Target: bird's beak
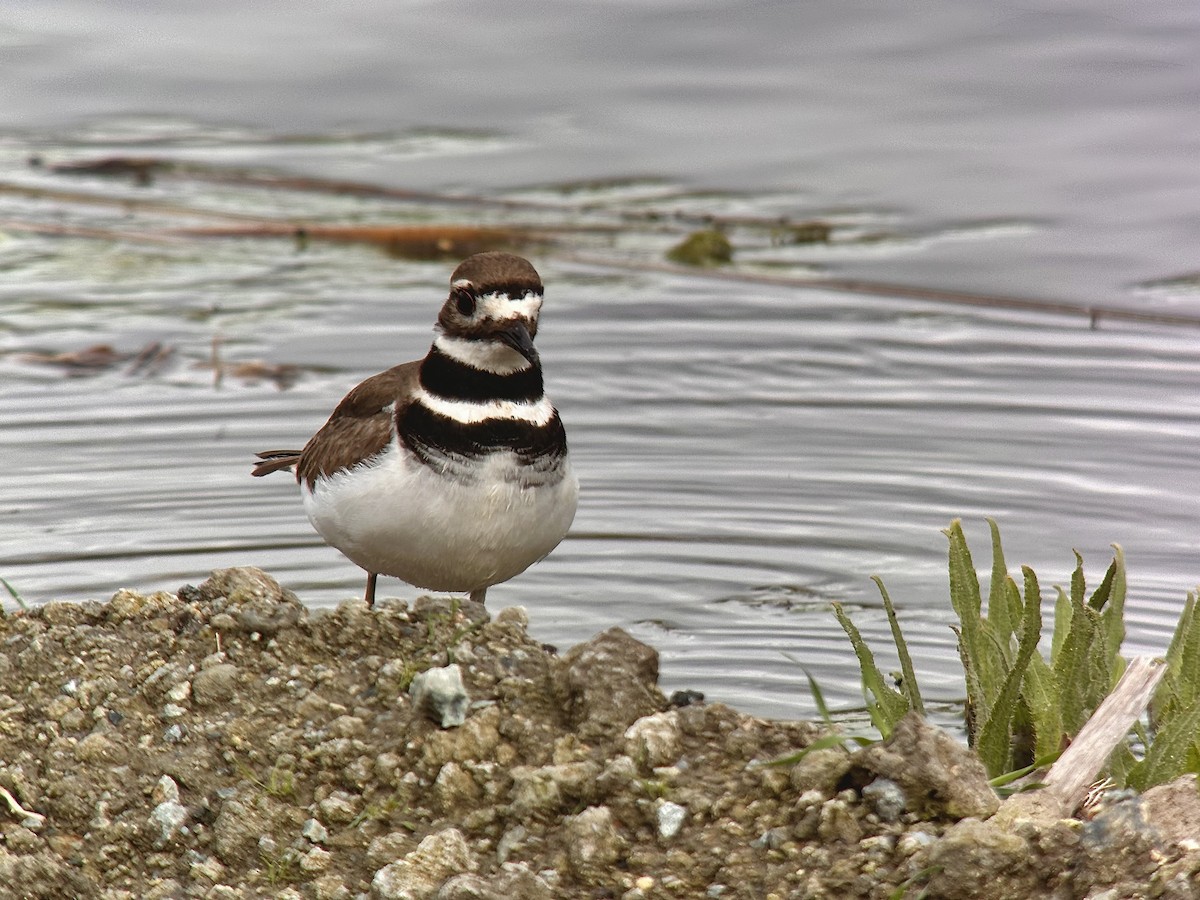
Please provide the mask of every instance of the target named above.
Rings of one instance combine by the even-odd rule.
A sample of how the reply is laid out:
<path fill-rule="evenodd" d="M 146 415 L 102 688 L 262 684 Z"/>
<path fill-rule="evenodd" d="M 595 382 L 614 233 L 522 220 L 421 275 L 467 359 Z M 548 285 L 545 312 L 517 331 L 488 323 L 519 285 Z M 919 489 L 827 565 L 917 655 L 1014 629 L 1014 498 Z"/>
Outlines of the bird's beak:
<path fill-rule="evenodd" d="M 519 320 L 506 325 L 497 335 L 500 340 L 520 354 L 533 365 L 538 364 L 538 355 L 533 343 L 533 338 L 526 322 Z"/>

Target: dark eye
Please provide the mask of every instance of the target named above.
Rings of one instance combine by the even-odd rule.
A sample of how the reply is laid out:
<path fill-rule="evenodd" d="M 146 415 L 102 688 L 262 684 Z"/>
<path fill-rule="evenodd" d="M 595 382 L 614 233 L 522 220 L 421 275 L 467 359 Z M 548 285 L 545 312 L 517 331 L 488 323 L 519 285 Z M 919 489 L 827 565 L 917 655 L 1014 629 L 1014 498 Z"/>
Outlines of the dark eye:
<path fill-rule="evenodd" d="M 467 288 L 454 288 L 453 293 L 457 309 L 462 316 L 469 317 L 474 313 L 476 305 L 476 299 L 473 293 Z"/>

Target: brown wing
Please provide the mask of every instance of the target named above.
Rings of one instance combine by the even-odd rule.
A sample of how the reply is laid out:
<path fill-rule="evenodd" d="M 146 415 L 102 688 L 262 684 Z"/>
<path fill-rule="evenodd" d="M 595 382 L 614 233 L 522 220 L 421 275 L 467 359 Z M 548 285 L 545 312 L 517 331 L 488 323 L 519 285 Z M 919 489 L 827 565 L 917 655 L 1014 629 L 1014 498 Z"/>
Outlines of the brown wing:
<path fill-rule="evenodd" d="M 383 451 L 391 440 L 393 415 L 396 407 L 408 403 L 417 385 L 420 361 L 403 364 L 371 377 L 354 388 L 339 404 L 327 422 L 309 441 L 299 456 L 297 467 L 297 480 L 307 482 L 310 486 L 317 477 L 331 474 L 350 467 Z"/>

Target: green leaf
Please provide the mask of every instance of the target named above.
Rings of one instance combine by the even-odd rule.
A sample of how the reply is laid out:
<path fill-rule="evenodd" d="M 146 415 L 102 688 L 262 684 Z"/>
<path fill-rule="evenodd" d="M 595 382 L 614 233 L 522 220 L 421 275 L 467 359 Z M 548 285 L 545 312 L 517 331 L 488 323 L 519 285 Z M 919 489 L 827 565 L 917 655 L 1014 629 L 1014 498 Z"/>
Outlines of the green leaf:
<path fill-rule="evenodd" d="M 1072 550 L 1076 560 L 1076 566 L 1072 573 L 1071 582 L 1071 590 L 1070 595 L 1073 608 L 1083 605 L 1086 588 L 1086 582 L 1083 571 L 1083 560 L 1079 552 Z"/>
<path fill-rule="evenodd" d="M 890 734 L 893 727 L 909 710 L 908 700 L 888 684 L 876 664 L 872 652 L 840 603 L 833 603 L 834 614 L 849 638 L 858 658 L 868 711 L 874 725 L 885 738 Z"/>
<path fill-rule="evenodd" d="M 1082 597 L 1073 597 L 1071 603 L 1072 614 L 1070 627 L 1055 664 L 1055 672 L 1058 690 L 1062 705 L 1063 728 L 1070 737 L 1075 735 L 1094 709 L 1090 702 L 1094 692 L 1090 679 L 1094 677 L 1091 656 L 1095 639 L 1099 629 L 1100 613 L 1082 603 Z"/>
<path fill-rule="evenodd" d="M 902 691 L 907 699 L 909 707 L 922 716 L 926 715 L 914 669 L 907 645 L 902 633 L 894 606 L 880 576 L 871 576 L 880 591 L 901 666 L 902 682 Z"/>
<path fill-rule="evenodd" d="M 1168 700 L 1164 703 L 1156 696 L 1155 711 L 1157 716 L 1168 718 L 1178 710 L 1189 708 L 1200 700 L 1200 617 L 1197 613 L 1197 595 L 1189 593 L 1167 653 L 1168 673 L 1158 693 Z"/>
<path fill-rule="evenodd" d="M 1053 671 L 1040 654 L 1035 654 L 1030 660 L 1029 665 L 1024 674 L 1023 690 L 1022 694 L 1028 709 L 1034 733 L 1034 757 L 1045 756 L 1060 749 L 1063 742 L 1063 734 L 1061 708 L 1057 684 Z"/>
<path fill-rule="evenodd" d="M 1197 744 L 1200 740 L 1200 705 L 1193 705 L 1188 709 L 1174 716 L 1169 723 L 1158 731 L 1147 749 L 1144 759 L 1129 773 L 1129 786 L 1137 790 L 1144 790 L 1151 786 L 1169 781 L 1189 771 L 1189 763 L 1194 758 Z"/>
<path fill-rule="evenodd" d="M 986 719 L 1002 687 L 1007 670 L 1004 653 L 994 636 L 995 632 L 981 616 L 982 604 L 978 579 L 967 543 L 959 520 L 954 520 L 945 532 L 949 540 L 948 565 L 952 605 L 959 619 L 959 648 L 967 677 L 968 699 L 973 708 L 975 720 L 980 722 Z"/>
<path fill-rule="evenodd" d="M 812 695 L 818 711 L 826 725 L 831 727 L 835 724 L 818 683 L 807 668 L 801 668 L 809 683 L 810 691 Z"/>
<path fill-rule="evenodd" d="M 1054 627 L 1052 635 L 1051 656 L 1051 665 L 1057 669 L 1058 661 L 1062 646 L 1065 641 L 1070 629 L 1073 611 L 1069 598 L 1061 588 L 1056 588 L 1057 594 L 1054 616 Z"/>
<path fill-rule="evenodd" d="M 1053 765 L 1062 754 L 1061 750 L 1044 755 L 1040 755 L 1029 765 L 994 777 L 989 780 L 989 785 L 995 788 L 1002 787 L 1028 775 L 1041 768 Z"/>
<path fill-rule="evenodd" d="M 28 611 L 30 608 L 25 601 L 19 592 L 12 586 L 10 582 L 3 578 L 0 578 L 0 583 L 8 593 L 13 600 L 24 610 Z"/>
<path fill-rule="evenodd" d="M 1034 571 L 1026 565 L 1023 569 L 1025 584 L 1025 601 L 1020 641 L 1016 658 L 1008 672 L 1001 690 L 993 707 L 983 724 L 976 749 L 988 772 L 993 776 L 1007 771 L 1011 764 L 1012 753 L 1011 740 L 1012 722 L 1017 713 L 1019 693 L 1024 675 L 1037 648 L 1041 633 L 1041 605 L 1040 590 Z"/>
<path fill-rule="evenodd" d="M 859 736 L 849 736 L 838 734 L 829 734 L 817 739 L 802 749 L 765 763 L 766 766 L 776 767 L 791 766 L 800 762 L 809 754 L 819 750 L 844 747 L 846 742 L 851 742 L 860 747 L 869 746 L 877 741 Z"/>
<path fill-rule="evenodd" d="M 1102 611 L 1113 596 L 1118 566 L 1117 557 L 1114 557 L 1101 583 L 1088 601 L 1088 605 L 1096 611 Z M 1119 555 L 1120 553 L 1119 547 L 1113 545 Z"/>
<path fill-rule="evenodd" d="M 1005 649 L 1005 660 L 1008 660 L 1007 650 L 1010 639 L 1017 631 L 1022 613 L 1019 594 L 1015 599 L 1008 589 L 1011 579 L 1009 579 L 998 526 L 994 519 L 988 517 L 987 521 L 991 533 L 992 549 L 992 567 L 988 601 L 988 622 L 999 637 Z"/>
<path fill-rule="evenodd" d="M 1120 649 L 1125 636 L 1124 610 L 1127 590 L 1126 573 L 1124 554 L 1120 545 L 1113 543 L 1114 558 L 1104 579 L 1111 584 L 1102 613 L 1102 627 L 1104 639 L 1104 655 L 1110 676 L 1110 687 L 1114 686 L 1124 666 L 1118 666 Z M 1095 605 L 1104 583 L 1089 603 Z"/>

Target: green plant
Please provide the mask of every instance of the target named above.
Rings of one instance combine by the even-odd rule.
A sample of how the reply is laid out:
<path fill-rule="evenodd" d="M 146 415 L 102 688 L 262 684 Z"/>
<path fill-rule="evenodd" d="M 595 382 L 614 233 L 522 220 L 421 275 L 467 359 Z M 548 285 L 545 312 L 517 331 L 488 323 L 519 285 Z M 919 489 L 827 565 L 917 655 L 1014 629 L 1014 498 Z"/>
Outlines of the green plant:
<path fill-rule="evenodd" d="M 1114 557 L 1099 585 L 1089 596 L 1081 556 L 1077 553 L 1069 591 L 1058 588 L 1048 660 L 1039 651 L 1042 635 L 1042 593 L 1034 570 L 1023 566 L 1020 586 L 1008 572 L 997 524 L 990 519 L 992 562 L 986 612 L 977 573 L 959 520 L 948 527 L 950 600 L 959 622 L 955 630 L 967 688 L 966 715 L 968 739 L 998 786 L 1011 780 L 1018 769 L 1025 771 L 1053 762 L 1115 685 L 1127 665 L 1118 652 L 1125 634 L 1126 571 L 1122 549 L 1114 544 Z M 1168 674 L 1156 692 L 1148 727 L 1138 734 L 1146 753 L 1139 761 L 1127 745 L 1114 753 L 1110 768 L 1119 782 L 1142 788 L 1200 768 L 1200 622 L 1195 596 L 1190 594 L 1167 655 Z M 908 710 L 923 711 L 919 690 L 894 607 L 881 580 L 877 578 L 902 670 L 900 689 L 890 686 L 875 663 L 872 652 L 841 606 L 834 603 L 834 612 L 856 651 L 872 721 L 885 737 Z"/>
<path fill-rule="evenodd" d="M 0 583 L 11 597 L 23 610 L 28 611 L 29 607 L 19 592 L 12 586 L 10 582 L 3 578 L 0 578 Z"/>
<path fill-rule="evenodd" d="M 1167 672 L 1155 693 L 1149 712 L 1148 728 L 1139 730 L 1137 737 L 1146 751 L 1139 761 L 1128 746 L 1118 747 L 1110 760 L 1110 768 L 1116 780 L 1139 790 L 1170 780 L 1185 772 L 1200 774 L 1200 615 L 1197 611 L 1197 594 L 1189 593 L 1166 655 Z"/>

